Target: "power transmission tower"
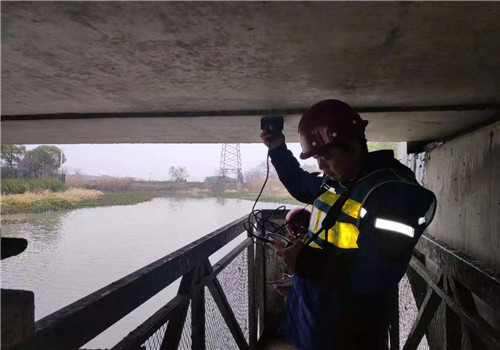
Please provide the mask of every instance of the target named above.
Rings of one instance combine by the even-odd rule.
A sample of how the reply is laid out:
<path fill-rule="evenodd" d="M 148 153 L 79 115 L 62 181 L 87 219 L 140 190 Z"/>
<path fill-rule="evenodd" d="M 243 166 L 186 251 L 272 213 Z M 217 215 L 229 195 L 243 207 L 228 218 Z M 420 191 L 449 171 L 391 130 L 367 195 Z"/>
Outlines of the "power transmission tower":
<path fill-rule="evenodd" d="M 243 185 L 243 177 L 242 172 L 241 161 L 240 144 L 223 144 L 222 146 L 220 163 L 219 178 L 219 182 L 226 183 L 228 178 L 230 178 L 229 175 L 233 175 L 238 185 Z"/>

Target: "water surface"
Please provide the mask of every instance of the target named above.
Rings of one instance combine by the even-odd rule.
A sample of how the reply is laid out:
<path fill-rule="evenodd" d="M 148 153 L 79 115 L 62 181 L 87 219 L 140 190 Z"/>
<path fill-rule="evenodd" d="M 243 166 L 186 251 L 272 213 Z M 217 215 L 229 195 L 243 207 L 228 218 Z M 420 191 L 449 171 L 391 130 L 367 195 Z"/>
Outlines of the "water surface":
<path fill-rule="evenodd" d="M 134 205 L 78 209 L 70 211 L 3 216 L 7 219 L 22 219 L 24 223 L 3 225 L 2 235 L 8 237 L 20 237 L 28 239 L 28 248 L 20 255 L 2 261 L 2 288 L 32 290 L 35 294 L 35 316 L 37 320 L 125 276 L 207 234 L 249 213 L 254 202 L 248 200 L 205 198 L 201 199 L 157 198 L 149 202 Z M 89 343 L 85 347 L 110 347 L 166 303 L 177 291 L 178 282 L 158 294 L 144 305 L 127 316 L 104 333 Z M 232 242 L 231 246 L 210 259 L 213 263 L 244 239 L 243 235 Z M 264 203 L 259 208 L 276 208 L 280 204 Z"/>

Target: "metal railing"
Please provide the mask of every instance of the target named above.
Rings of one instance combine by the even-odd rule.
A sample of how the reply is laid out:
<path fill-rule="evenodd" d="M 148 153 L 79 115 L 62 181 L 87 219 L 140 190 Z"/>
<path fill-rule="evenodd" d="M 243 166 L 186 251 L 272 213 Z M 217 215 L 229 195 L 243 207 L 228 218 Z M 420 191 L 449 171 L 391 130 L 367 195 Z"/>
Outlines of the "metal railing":
<path fill-rule="evenodd" d="M 409 267 L 407 274 L 413 297 L 418 307 L 417 314 L 408 334 L 403 335 L 400 329 L 400 318 L 406 311 L 406 305 L 408 301 L 397 297 L 392 320 L 390 336 L 391 350 L 435 349 L 458 350 L 479 349 L 500 349 L 500 333 L 485 320 L 485 310 L 490 310 L 498 316 L 500 308 L 500 280 L 494 273 L 490 272 L 479 264 L 435 238 L 424 234 L 420 239 Z M 425 345 L 423 340 L 426 336 Z M 401 341 L 402 336 L 406 337 Z"/>
<path fill-rule="evenodd" d="M 166 287 L 182 277 L 177 295 L 164 306 L 111 349 L 176 349 L 183 346 L 181 340 L 189 342 L 192 349 L 205 349 L 206 329 L 206 321 L 215 317 L 206 313 L 207 305 L 207 290 L 230 333 L 238 349 L 254 348 L 258 337 L 257 331 L 263 329 L 263 318 L 258 318 L 257 314 L 263 311 L 263 283 L 256 280 L 263 280 L 263 253 L 260 249 L 255 250 L 253 241 L 248 237 L 217 263 L 212 266 L 209 261 L 209 257 L 246 231 L 244 227 L 245 216 L 107 286 L 71 304 L 36 322 L 35 327 L 34 348 L 39 349 L 78 349 Z M 244 272 L 246 280 L 247 302 L 243 324 L 236 315 L 217 276 L 238 257 L 241 266 L 244 257 L 246 268 Z M 188 333 L 188 339 L 182 334 L 185 328 Z"/>
<path fill-rule="evenodd" d="M 254 349 L 265 328 L 265 323 L 276 300 L 264 280 L 280 272 L 268 270 L 276 264 L 266 263 L 272 256 L 248 237 L 214 265 L 210 264 L 209 257 L 245 232 L 243 217 L 123 278 L 36 322 L 34 348 L 39 349 L 78 349 L 175 281 L 181 278 L 177 295 L 111 349 L 155 350 L 160 349 Z M 433 349 L 500 349 L 500 334 L 482 316 L 482 310 L 489 308 L 498 314 L 500 307 L 500 279 L 469 259 L 430 236 L 424 235 L 419 241 L 406 276 L 400 284 L 400 295 L 395 300 L 390 333 L 391 350 Z M 264 211 L 264 215 L 269 215 L 271 211 Z"/>

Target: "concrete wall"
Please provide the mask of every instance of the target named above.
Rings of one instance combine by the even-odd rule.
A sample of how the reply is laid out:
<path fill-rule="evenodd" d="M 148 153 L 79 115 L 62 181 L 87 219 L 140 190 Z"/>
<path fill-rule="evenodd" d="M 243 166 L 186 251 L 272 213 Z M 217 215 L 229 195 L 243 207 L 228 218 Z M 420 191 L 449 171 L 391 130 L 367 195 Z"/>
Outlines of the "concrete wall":
<path fill-rule="evenodd" d="M 452 140 L 426 154 L 425 161 L 426 165 L 425 186 L 430 189 L 437 195 L 438 205 L 435 218 L 428 230 L 430 234 L 438 238 L 482 263 L 497 273 L 500 273 L 500 132 L 500 121 Z"/>

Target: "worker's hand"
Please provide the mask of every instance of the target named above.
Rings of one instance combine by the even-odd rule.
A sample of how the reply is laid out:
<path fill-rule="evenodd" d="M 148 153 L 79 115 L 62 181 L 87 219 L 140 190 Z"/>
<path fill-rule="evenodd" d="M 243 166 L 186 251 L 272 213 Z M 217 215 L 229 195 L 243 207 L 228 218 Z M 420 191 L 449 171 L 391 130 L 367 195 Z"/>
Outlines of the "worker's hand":
<path fill-rule="evenodd" d="M 291 272 L 291 273 L 295 273 L 295 266 L 298 255 L 300 251 L 305 244 L 301 241 L 300 240 L 296 240 L 293 245 L 287 248 L 278 250 L 276 252 L 276 256 L 282 259 L 285 264 L 287 267 Z"/>
<path fill-rule="evenodd" d="M 281 241 L 273 239 L 272 237 L 268 238 L 273 242 L 268 244 L 270 244 L 277 250 L 285 249 L 287 247 L 285 243 Z M 286 233 L 286 237 L 293 245 L 298 239 L 297 237 L 292 235 L 288 232 Z"/>
<path fill-rule="evenodd" d="M 276 287 L 276 292 L 277 290 L 278 294 L 284 297 L 288 297 L 291 294 L 293 286 L 287 286 L 285 287 Z"/>
<path fill-rule="evenodd" d="M 277 135 L 270 134 L 266 134 L 263 130 L 263 132 L 261 132 L 260 136 L 263 141 L 263 142 L 269 149 L 273 149 L 285 143 L 285 136 L 281 133 Z"/>
<path fill-rule="evenodd" d="M 268 244 L 271 244 L 276 250 L 280 250 L 286 248 L 286 247 L 285 243 L 282 242 L 277 240 L 269 239 L 273 242 Z"/>

